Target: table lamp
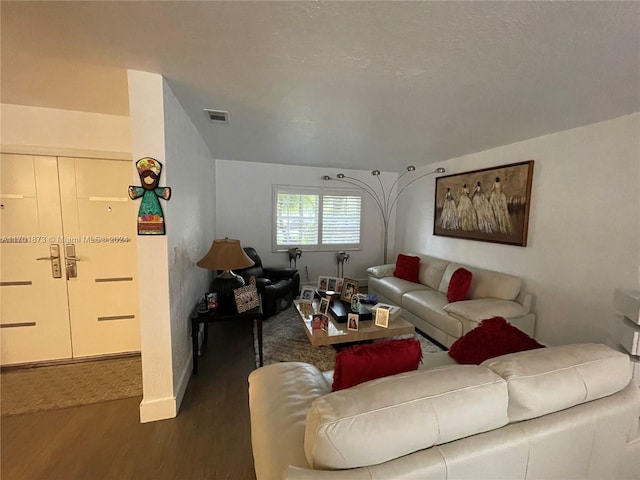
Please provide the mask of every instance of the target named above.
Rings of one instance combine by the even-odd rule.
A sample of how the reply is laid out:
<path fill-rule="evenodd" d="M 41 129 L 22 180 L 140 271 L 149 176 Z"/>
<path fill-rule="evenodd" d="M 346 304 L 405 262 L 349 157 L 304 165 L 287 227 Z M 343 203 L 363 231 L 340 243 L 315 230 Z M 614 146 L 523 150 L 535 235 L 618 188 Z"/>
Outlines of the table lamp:
<path fill-rule="evenodd" d="M 223 272 L 215 277 L 210 286 L 210 291 L 217 293 L 219 308 L 222 311 L 231 311 L 235 309 L 235 305 L 234 290 L 245 285 L 244 279 L 240 276 L 235 274 L 231 269 L 237 269 L 246 268 L 254 265 L 254 261 L 249 258 L 243 250 L 239 240 L 226 238 L 214 240 L 209 250 L 205 256 L 197 262 L 197 266 L 210 270 L 222 270 Z"/>

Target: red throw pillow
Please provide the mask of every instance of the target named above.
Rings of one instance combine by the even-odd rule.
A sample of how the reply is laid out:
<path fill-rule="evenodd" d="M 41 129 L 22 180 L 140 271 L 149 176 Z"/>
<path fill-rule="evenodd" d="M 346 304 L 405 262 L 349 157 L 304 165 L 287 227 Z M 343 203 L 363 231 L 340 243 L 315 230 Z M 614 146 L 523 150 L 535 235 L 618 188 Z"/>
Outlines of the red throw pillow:
<path fill-rule="evenodd" d="M 545 347 L 527 334 L 510 324 L 502 317 L 494 317 L 482 321 L 477 327 L 455 341 L 448 351 L 449 355 L 460 364 L 479 364 L 488 359 L 511 353 Z"/>
<path fill-rule="evenodd" d="M 377 343 L 360 345 L 356 345 L 342 350 L 336 354 L 336 359 L 332 391 L 342 390 L 370 380 L 417 369 L 422 357 L 420 342 L 415 338 L 390 340 Z"/>
<path fill-rule="evenodd" d="M 395 270 L 393 276 L 415 283 L 419 283 L 419 272 L 420 258 L 416 256 L 410 256 L 399 254 L 397 258 Z"/>
<path fill-rule="evenodd" d="M 448 285 L 447 296 L 448 303 L 465 300 L 472 280 L 472 272 L 469 271 L 463 268 L 458 268 L 453 274 Z"/>

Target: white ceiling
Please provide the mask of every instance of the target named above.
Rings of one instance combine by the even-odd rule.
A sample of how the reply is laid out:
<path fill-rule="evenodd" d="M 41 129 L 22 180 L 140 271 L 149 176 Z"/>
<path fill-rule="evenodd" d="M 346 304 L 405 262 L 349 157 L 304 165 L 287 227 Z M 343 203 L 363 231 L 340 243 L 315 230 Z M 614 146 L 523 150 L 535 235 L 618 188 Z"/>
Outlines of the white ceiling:
<path fill-rule="evenodd" d="M 1 2 L 2 102 L 126 115 L 128 111 L 126 68 L 162 73 L 216 158 L 304 165 L 399 170 L 409 164 L 422 165 L 640 111 L 640 2 L 359 2 Z M 230 125 L 210 124 L 202 108 L 230 110 Z"/>

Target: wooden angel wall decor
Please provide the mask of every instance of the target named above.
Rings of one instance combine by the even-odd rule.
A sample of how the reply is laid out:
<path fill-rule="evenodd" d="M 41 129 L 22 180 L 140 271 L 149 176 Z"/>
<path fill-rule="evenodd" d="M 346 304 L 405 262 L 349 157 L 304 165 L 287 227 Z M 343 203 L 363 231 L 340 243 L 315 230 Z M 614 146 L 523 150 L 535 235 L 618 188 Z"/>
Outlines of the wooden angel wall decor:
<path fill-rule="evenodd" d="M 163 213 L 159 198 L 162 198 L 168 201 L 171 196 L 171 188 L 167 187 L 158 187 L 162 166 L 161 162 L 149 157 L 143 157 L 135 163 L 140 177 L 142 187 L 134 186 L 129 186 L 128 192 L 129 196 L 132 200 L 142 197 L 138 215 L 138 235 L 163 235 L 166 233 Z"/>

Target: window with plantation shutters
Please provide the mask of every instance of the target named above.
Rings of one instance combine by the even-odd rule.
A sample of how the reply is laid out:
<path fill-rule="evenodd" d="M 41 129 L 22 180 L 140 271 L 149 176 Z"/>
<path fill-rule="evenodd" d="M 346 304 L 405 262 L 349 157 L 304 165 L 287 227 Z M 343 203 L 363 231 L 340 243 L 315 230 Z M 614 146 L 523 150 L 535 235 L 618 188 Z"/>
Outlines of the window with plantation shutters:
<path fill-rule="evenodd" d="M 309 247 L 313 250 L 361 249 L 362 197 L 359 191 L 341 190 L 329 190 L 317 188 L 274 186 L 274 228 L 273 238 L 275 251 L 294 247 Z"/>
<path fill-rule="evenodd" d="M 361 211 L 361 206 L 362 200 L 360 196 L 352 195 L 323 195 L 322 200 L 322 243 L 328 245 L 358 245 L 360 241 Z"/>

